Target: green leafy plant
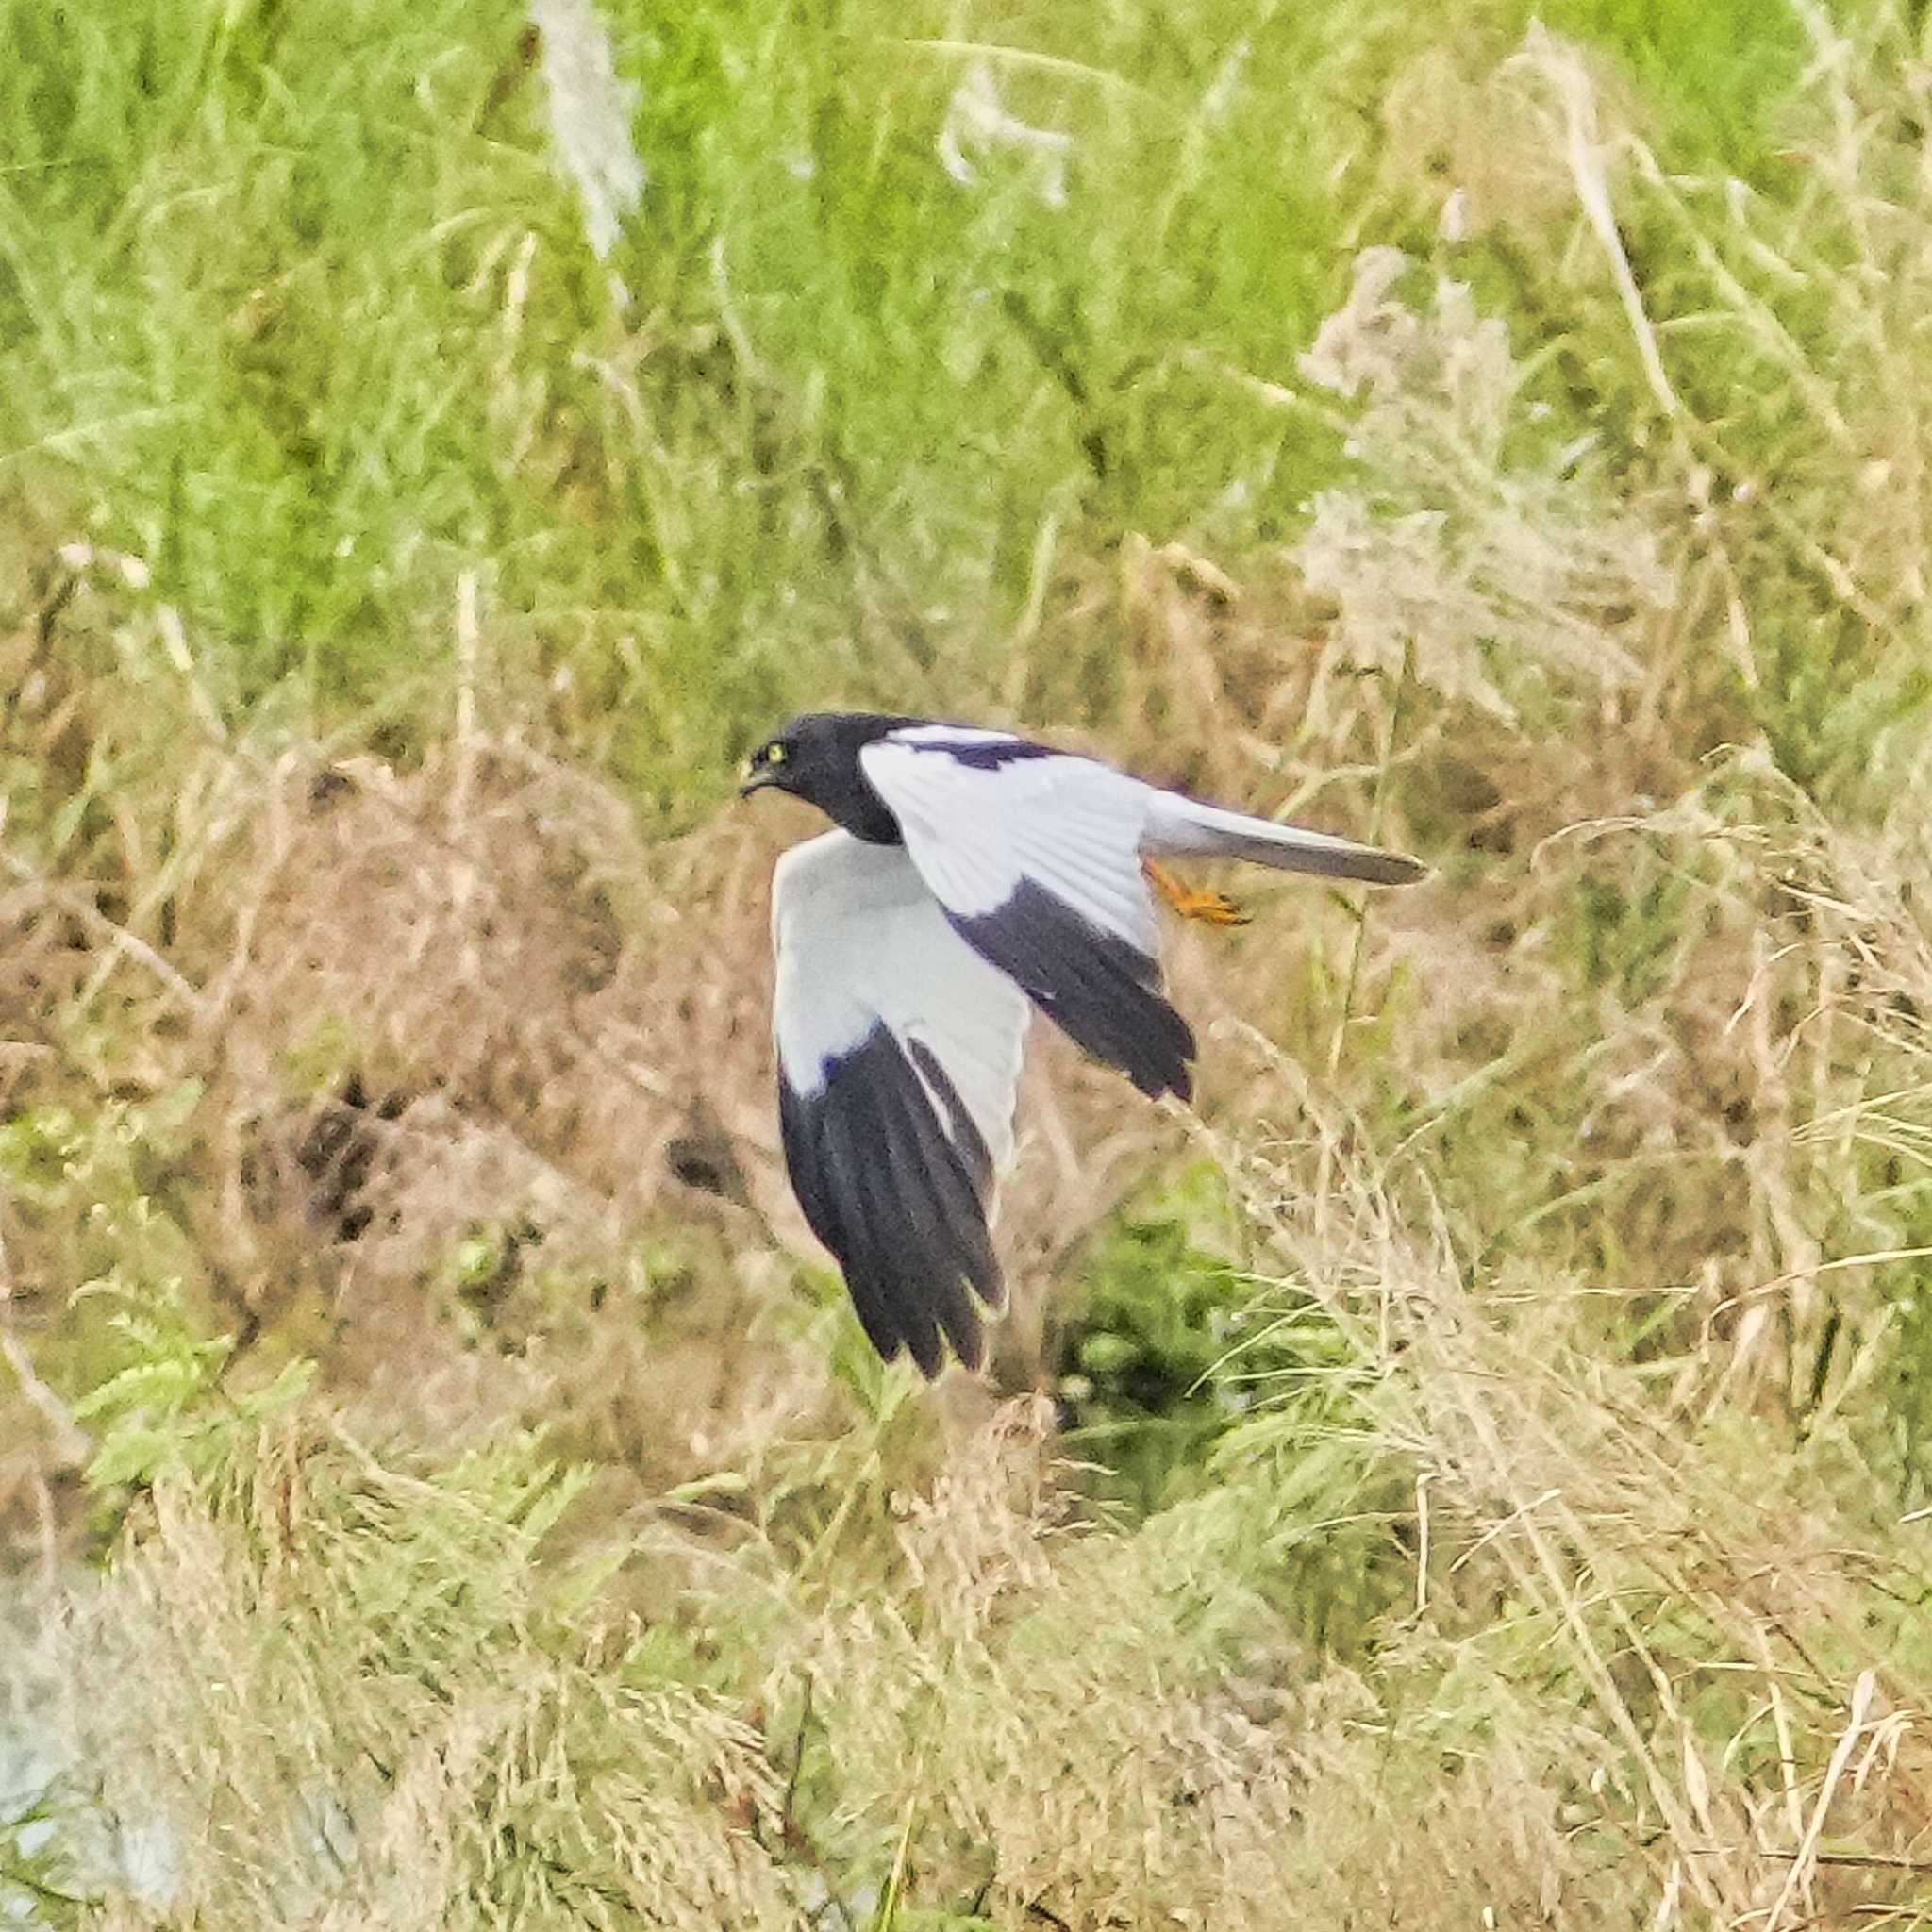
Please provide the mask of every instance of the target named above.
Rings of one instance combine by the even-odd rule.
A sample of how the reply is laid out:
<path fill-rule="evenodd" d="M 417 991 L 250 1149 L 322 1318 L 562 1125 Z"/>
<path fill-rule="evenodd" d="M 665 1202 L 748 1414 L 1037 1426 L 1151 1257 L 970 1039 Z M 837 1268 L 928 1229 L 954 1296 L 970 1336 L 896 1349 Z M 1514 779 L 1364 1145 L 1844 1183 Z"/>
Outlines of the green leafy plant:
<path fill-rule="evenodd" d="M 123 1361 L 73 1406 L 75 1420 L 98 1432 L 86 1473 L 89 1483 L 103 1492 L 127 1486 L 147 1487 L 168 1470 L 207 1474 L 233 1458 L 236 1445 L 299 1401 L 314 1380 L 314 1363 L 291 1359 L 261 1387 L 237 1390 L 227 1385 L 223 1373 L 234 1348 L 230 1337 L 205 1337 L 187 1319 L 175 1283 L 150 1289 L 110 1276 L 85 1286 L 79 1292 L 113 1305 L 107 1324 L 118 1341 Z"/>

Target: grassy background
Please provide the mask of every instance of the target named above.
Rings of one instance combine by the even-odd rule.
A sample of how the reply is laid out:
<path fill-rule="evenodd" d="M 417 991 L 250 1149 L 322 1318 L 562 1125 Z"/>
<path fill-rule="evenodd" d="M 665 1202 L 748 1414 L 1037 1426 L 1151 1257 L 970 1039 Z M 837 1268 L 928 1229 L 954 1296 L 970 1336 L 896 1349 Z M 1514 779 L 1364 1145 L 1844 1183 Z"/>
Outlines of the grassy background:
<path fill-rule="evenodd" d="M 1071 18 L 1061 9 L 699 8 L 612 18 L 650 184 L 608 266 L 631 295 L 620 313 L 543 137 L 541 80 L 519 57 L 517 10 L 157 7 L 58 20 L 24 11 L 3 107 L 15 136 L 0 218 L 0 309 L 9 348 L 4 472 L 15 539 L 30 549 L 78 531 L 143 558 L 157 597 L 181 609 L 219 714 L 239 723 L 265 705 L 312 729 L 391 727 L 405 744 L 441 719 L 450 585 L 459 567 L 488 567 L 499 634 L 534 675 L 569 678 L 561 726 L 574 745 L 678 824 L 715 802 L 733 753 L 774 714 L 834 685 L 862 696 L 985 704 L 1007 667 L 987 661 L 1048 575 L 1138 531 L 1189 539 L 1229 560 L 1289 537 L 1335 452 L 1223 372 L 1279 379 L 1345 286 L 1352 242 L 1415 232 L 1382 176 L 1385 96 L 1426 38 L 1406 9 L 1208 6 Z M 1791 17 L 1740 5 L 1648 10 L 1573 0 L 1546 19 L 1612 44 L 1693 152 L 1751 178 L 1776 173 L 1763 109 L 1801 56 Z M 978 192 L 958 192 L 935 168 L 934 139 L 964 72 L 990 58 L 1013 111 L 1074 136 L 1071 206 L 1043 208 L 1026 168 L 992 164 Z M 1453 42 L 1473 71 L 1515 45 L 1527 8 L 1464 8 Z"/>
<path fill-rule="evenodd" d="M 644 192 L 597 258 L 541 50 L 512 8 L 6 5 L 0 250 L 0 1510 L 27 1619 L 0 1683 L 61 1769 L 0 1802 L 0 1908 L 101 1924 L 1907 1925 L 1928 1917 L 1927 1310 L 1926 567 L 1928 201 L 1918 9 L 1880 4 L 1325 5 L 606 8 Z M 1235 800 L 1423 851 L 1435 882 L 1370 902 L 1263 881 L 1240 935 L 1174 934 L 1174 979 L 1207 1040 L 1199 1114 L 1154 1114 L 1048 1042 L 1002 1225 L 1017 1292 L 992 1386 L 918 1390 L 872 1362 L 782 1188 L 770 1113 L 763 882 L 805 817 L 727 808 L 737 756 L 786 710 L 831 698 L 1020 722 Z M 1066 141 L 1062 196 L 1038 142 L 940 148 L 974 96 Z"/>

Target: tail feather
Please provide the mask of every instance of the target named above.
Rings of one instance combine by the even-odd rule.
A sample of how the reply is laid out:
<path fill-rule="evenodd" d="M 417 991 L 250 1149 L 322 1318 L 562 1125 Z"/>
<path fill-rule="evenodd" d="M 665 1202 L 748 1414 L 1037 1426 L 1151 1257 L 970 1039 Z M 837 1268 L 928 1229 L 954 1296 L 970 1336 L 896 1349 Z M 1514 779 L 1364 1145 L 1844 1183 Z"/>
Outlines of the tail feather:
<path fill-rule="evenodd" d="M 1277 823 L 1214 807 L 1172 792 L 1157 791 L 1150 800 L 1141 850 L 1151 855 L 1234 857 L 1279 870 L 1380 884 L 1407 884 L 1424 875 L 1428 868 L 1417 859 L 1292 824 Z"/>

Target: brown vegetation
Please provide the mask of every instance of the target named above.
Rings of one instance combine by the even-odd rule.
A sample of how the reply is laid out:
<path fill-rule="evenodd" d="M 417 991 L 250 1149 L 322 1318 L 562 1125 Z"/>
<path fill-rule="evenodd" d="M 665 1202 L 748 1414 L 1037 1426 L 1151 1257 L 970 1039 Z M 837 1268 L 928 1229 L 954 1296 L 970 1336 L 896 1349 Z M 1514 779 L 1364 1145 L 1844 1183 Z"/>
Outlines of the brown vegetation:
<path fill-rule="evenodd" d="M 1263 880 L 1240 933 L 1175 932 L 1172 977 L 1205 1042 L 1199 1114 L 1123 1106 L 1119 1083 L 1042 1041 L 1000 1232 L 1018 1291 L 997 1391 L 883 1377 L 859 1349 L 781 1183 L 771 1120 L 764 881 L 802 818 L 750 809 L 649 826 L 577 742 L 575 702 L 468 573 L 455 586 L 438 731 L 226 723 L 187 625 L 134 559 L 53 543 L 0 641 L 9 842 L 0 881 L 0 1111 L 14 1197 L 0 1207 L 0 1513 L 58 1607 L 21 1657 L 61 1692 L 63 1737 L 113 1814 L 167 1819 L 179 1853 L 165 1902 L 119 1887 L 90 1911 L 106 1924 L 1167 1925 L 1810 1927 L 1924 1924 L 1932 1887 L 1924 1278 L 1928 1132 L 1924 642 L 1923 52 L 1902 11 L 1843 32 L 1800 7 L 1816 61 L 1788 117 L 1806 182 L 1781 203 L 1666 170 L 1590 62 L 1541 32 L 1501 70 L 1445 82 L 1442 56 L 1388 93 L 1375 192 L 1412 253 L 1371 248 L 1293 376 L 1188 364 L 1343 452 L 1296 541 L 1223 557 L 1162 533 L 1041 546 L 1014 634 L 933 688 L 1202 791 L 1427 853 L 1431 884 L 1366 901 Z M 1220 1341 L 1225 1418 L 1202 1479 L 1139 1522 L 1094 1507 L 1054 1429 L 1074 1279 L 1098 1231 L 1154 1198 L 1255 1289 Z M 64 1588 L 88 1459 L 118 1523 L 105 1576 Z"/>

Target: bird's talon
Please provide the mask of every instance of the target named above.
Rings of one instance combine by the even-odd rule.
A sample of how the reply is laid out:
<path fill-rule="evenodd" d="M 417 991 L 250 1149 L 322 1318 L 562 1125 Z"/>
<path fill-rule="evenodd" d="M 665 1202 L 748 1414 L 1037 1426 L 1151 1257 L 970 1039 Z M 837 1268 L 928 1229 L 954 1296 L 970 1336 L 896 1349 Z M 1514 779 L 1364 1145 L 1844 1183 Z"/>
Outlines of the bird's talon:
<path fill-rule="evenodd" d="M 1189 904 L 1180 908 L 1183 915 L 1218 926 L 1228 927 L 1244 925 L 1250 923 L 1251 915 L 1241 903 L 1225 893 L 1210 891 L 1192 893 Z"/>
<path fill-rule="evenodd" d="M 1218 891 L 1191 888 L 1165 868 L 1150 860 L 1142 860 L 1143 872 L 1157 891 L 1183 917 L 1225 928 L 1248 924 L 1251 917 L 1237 900 Z"/>

